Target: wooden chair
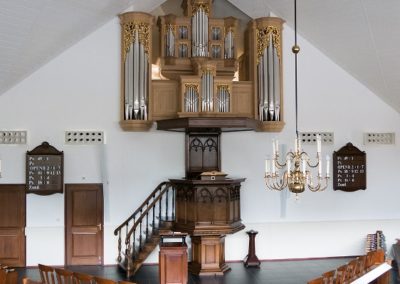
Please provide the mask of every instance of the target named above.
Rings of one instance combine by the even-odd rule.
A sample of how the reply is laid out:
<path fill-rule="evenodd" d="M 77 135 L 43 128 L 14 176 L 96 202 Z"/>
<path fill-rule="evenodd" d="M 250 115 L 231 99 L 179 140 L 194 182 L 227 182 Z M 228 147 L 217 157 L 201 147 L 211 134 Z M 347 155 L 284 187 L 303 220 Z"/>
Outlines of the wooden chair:
<path fill-rule="evenodd" d="M 118 284 L 137 284 L 135 282 L 123 281 L 118 281 Z"/>
<path fill-rule="evenodd" d="M 41 278 L 43 284 L 56 284 L 54 276 L 54 268 L 41 264 L 38 265 Z"/>
<path fill-rule="evenodd" d="M 22 284 L 42 284 L 42 282 L 40 281 L 36 281 L 29 278 L 24 277 L 22 280 Z"/>
<path fill-rule="evenodd" d="M 94 281 L 95 284 L 117 284 L 117 281 L 112 280 L 108 279 L 101 278 L 99 277 L 93 277 Z"/>
<path fill-rule="evenodd" d="M 18 282 L 18 274 L 16 270 L 14 269 L 7 269 L 6 272 L 6 280 L 5 284 L 17 284 Z"/>
<path fill-rule="evenodd" d="M 83 273 L 73 272 L 74 284 L 93 284 L 93 276 L 91 275 L 85 274 Z"/>
<path fill-rule="evenodd" d="M 356 278 L 356 273 L 358 264 L 358 260 L 356 259 L 352 259 L 347 265 L 347 275 L 346 280 L 352 280 Z"/>
<path fill-rule="evenodd" d="M 308 281 L 307 284 L 325 284 L 324 279 L 322 276 L 317 278 L 316 278 Z"/>
<path fill-rule="evenodd" d="M 0 282 L 1 284 L 6 282 L 6 278 L 7 274 L 5 269 L 0 268 Z"/>
<path fill-rule="evenodd" d="M 338 267 L 336 271 L 336 275 L 335 282 L 333 283 L 338 284 L 344 284 L 347 278 L 347 265 L 343 265 L 339 267 Z"/>
<path fill-rule="evenodd" d="M 323 277 L 325 282 L 323 283 L 328 284 L 334 284 L 335 278 L 336 270 L 332 270 L 327 272 L 326 272 L 322 274 L 322 278 Z"/>
<path fill-rule="evenodd" d="M 359 277 L 363 275 L 364 273 L 365 275 L 365 270 L 366 256 L 364 255 L 357 258 L 357 260 L 358 260 L 356 272 L 356 276 Z"/>
<path fill-rule="evenodd" d="M 56 268 L 54 269 L 55 271 L 58 284 L 73 284 L 73 272 L 68 270 L 59 268 Z"/>

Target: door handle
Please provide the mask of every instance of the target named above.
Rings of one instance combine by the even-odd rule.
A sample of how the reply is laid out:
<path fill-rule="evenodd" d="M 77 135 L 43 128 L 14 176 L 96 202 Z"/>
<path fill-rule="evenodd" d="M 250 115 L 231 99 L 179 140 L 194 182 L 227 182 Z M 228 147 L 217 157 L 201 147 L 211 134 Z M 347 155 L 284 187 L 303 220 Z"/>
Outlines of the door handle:
<path fill-rule="evenodd" d="M 100 232 L 102 229 L 102 224 L 100 222 L 97 226 Z"/>

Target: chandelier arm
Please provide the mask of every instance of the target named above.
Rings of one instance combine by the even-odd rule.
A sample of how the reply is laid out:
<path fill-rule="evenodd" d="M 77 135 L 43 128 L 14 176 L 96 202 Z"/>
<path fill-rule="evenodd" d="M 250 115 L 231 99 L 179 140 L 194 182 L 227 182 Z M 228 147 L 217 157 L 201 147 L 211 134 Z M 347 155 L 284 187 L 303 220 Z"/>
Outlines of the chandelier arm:
<path fill-rule="evenodd" d="M 320 162 L 320 156 L 318 152 L 317 153 L 317 158 L 315 164 L 313 164 L 312 165 L 311 160 L 307 154 L 305 155 L 307 155 L 307 159 L 306 160 L 307 164 L 310 168 L 314 168 L 318 167 L 318 166 Z"/>
<path fill-rule="evenodd" d="M 314 185 L 310 184 L 307 185 L 310 191 L 315 192 L 319 192 L 323 191 L 327 188 L 328 182 L 329 177 L 322 178 L 318 177 L 320 178 L 317 178 L 318 182 L 317 185 L 313 186 Z M 321 181 L 324 180 L 324 185 L 322 185 Z"/>
<path fill-rule="evenodd" d="M 285 163 L 281 164 L 279 163 L 278 159 L 275 159 L 275 164 L 278 169 L 282 169 L 282 168 L 286 167 L 287 164 L 285 160 Z"/>
<path fill-rule="evenodd" d="M 310 168 L 317 168 L 319 164 L 319 160 L 317 160 L 315 164 L 311 164 L 310 161 L 311 160 L 306 160 L 307 164 Z"/>
<path fill-rule="evenodd" d="M 268 180 L 266 180 L 266 184 L 268 188 L 272 190 L 276 190 L 280 191 L 284 189 L 284 187 L 280 186 L 275 182 L 268 182 Z"/>
<path fill-rule="evenodd" d="M 281 191 L 287 186 L 287 173 L 284 173 L 284 175 L 281 179 L 278 175 L 273 175 L 269 174 L 265 175 L 265 182 L 268 188 L 272 190 L 276 190 Z"/>

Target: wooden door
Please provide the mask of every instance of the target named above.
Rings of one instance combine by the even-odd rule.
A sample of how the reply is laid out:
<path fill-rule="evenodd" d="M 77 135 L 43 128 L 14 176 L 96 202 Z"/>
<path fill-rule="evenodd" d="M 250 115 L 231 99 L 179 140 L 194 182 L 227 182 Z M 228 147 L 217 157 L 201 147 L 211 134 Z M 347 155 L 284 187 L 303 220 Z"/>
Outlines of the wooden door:
<path fill-rule="evenodd" d="M 16 267 L 24 267 L 26 263 L 26 239 L 25 235 L 26 217 L 26 202 L 25 185 L 9 184 L 1 184 L 0 187 L 0 264 Z"/>
<path fill-rule="evenodd" d="M 65 207 L 66 253 L 66 265 L 96 265 L 103 264 L 103 195 L 102 184 L 67 184 L 65 187 Z"/>

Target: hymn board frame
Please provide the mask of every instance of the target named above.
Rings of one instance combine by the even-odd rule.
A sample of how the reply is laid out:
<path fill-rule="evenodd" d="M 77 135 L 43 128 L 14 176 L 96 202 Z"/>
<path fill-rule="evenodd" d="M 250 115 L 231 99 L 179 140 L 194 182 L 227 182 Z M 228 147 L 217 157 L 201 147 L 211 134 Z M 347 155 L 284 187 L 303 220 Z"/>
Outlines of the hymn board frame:
<path fill-rule="evenodd" d="M 340 190 L 350 192 L 366 189 L 366 174 L 367 170 L 366 159 L 366 153 L 360 150 L 351 143 L 347 143 L 346 145 L 339 149 L 339 151 L 334 151 L 333 156 L 333 190 Z"/>
<path fill-rule="evenodd" d="M 63 151 L 59 151 L 47 142 L 44 142 L 31 151 L 27 151 L 26 158 L 26 193 L 34 193 L 40 195 L 48 195 L 56 193 L 63 193 L 64 189 L 64 159 Z M 44 167 L 46 168 L 37 168 L 38 166 Z"/>

